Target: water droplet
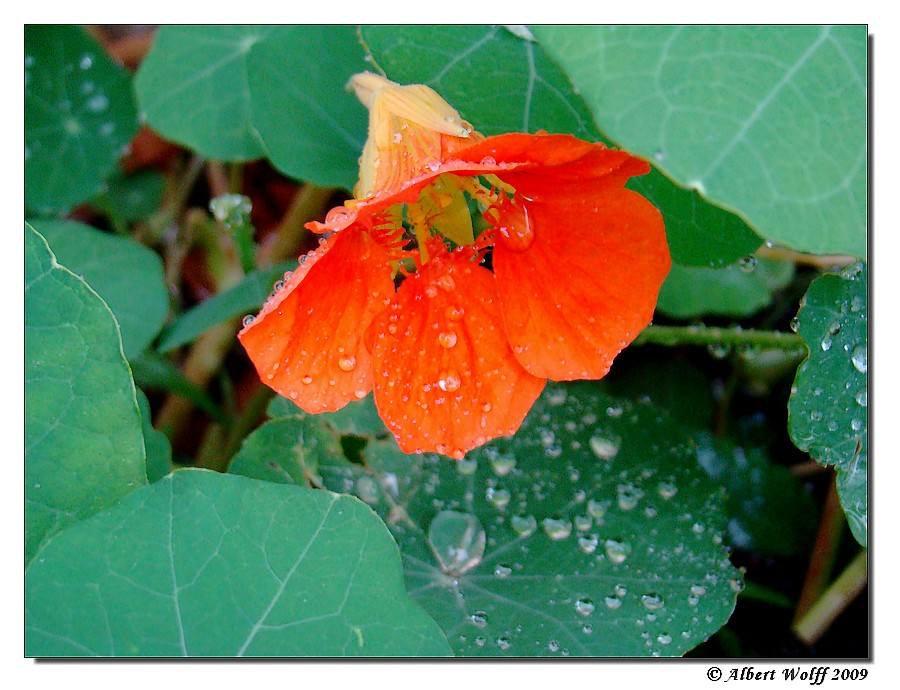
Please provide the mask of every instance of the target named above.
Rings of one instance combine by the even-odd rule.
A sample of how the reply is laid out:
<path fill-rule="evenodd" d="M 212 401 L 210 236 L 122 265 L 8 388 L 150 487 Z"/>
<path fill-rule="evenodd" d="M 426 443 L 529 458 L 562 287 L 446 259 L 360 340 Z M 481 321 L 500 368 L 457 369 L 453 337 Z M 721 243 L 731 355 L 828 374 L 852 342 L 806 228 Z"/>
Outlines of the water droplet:
<path fill-rule="evenodd" d="M 255 315 L 245 315 L 242 320 L 242 323 L 244 327 L 248 327 L 249 326 L 253 323 L 255 319 Z"/>
<path fill-rule="evenodd" d="M 592 634 L 593 630 L 593 626 L 591 624 L 587 623 L 582 626 L 582 633 L 586 634 L 587 635 Z"/>
<path fill-rule="evenodd" d="M 356 361 L 355 357 L 351 356 L 348 356 L 339 358 L 338 365 L 341 370 L 345 372 L 349 372 L 353 370 L 356 365 Z"/>
<path fill-rule="evenodd" d="M 454 372 L 445 372 L 440 378 L 437 385 L 442 391 L 451 392 L 458 390 L 462 384 L 458 374 Z"/>
<path fill-rule="evenodd" d="M 867 407 L 867 387 L 860 390 L 856 393 L 855 398 L 856 402 L 862 407 Z"/>
<path fill-rule="evenodd" d="M 508 576 L 512 573 L 512 568 L 506 565 L 502 564 L 498 564 L 494 571 L 494 575 L 499 578 L 504 578 Z"/>
<path fill-rule="evenodd" d="M 622 604 L 622 600 L 620 598 L 613 596 L 607 596 L 604 600 L 607 607 L 611 610 L 616 610 L 620 608 Z"/>
<path fill-rule="evenodd" d="M 467 457 L 465 457 L 457 461 L 456 466 L 457 472 L 462 475 L 470 475 L 475 473 L 479 464 L 476 459 Z"/>
<path fill-rule="evenodd" d="M 486 500 L 498 509 L 503 509 L 510 503 L 511 495 L 508 490 L 500 488 L 488 487 L 485 494 Z"/>
<path fill-rule="evenodd" d="M 576 515 L 574 518 L 574 523 L 576 530 L 583 532 L 588 530 L 592 527 L 593 523 L 592 517 L 589 515 Z M 581 502 L 578 500 L 579 496 L 583 502 L 583 491 L 576 492 L 575 499 L 576 502 Z"/>
<path fill-rule="evenodd" d="M 307 385 L 312 383 L 313 379 L 310 375 L 306 375 L 301 378 L 302 383 Z"/>
<path fill-rule="evenodd" d="M 604 436 L 596 435 L 591 437 L 589 444 L 594 454 L 600 459 L 608 461 L 614 459 L 617 455 L 621 447 L 621 438 L 615 435 Z"/>
<path fill-rule="evenodd" d="M 618 505 L 621 510 L 632 510 L 643 496 L 643 491 L 639 488 L 631 484 L 617 486 Z"/>
<path fill-rule="evenodd" d="M 590 599 L 584 598 L 585 599 L 580 599 L 575 602 L 575 606 L 576 612 L 583 616 L 588 616 L 592 614 L 596 608 L 594 603 Z"/>
<path fill-rule="evenodd" d="M 552 540 L 557 541 L 565 539 L 569 537 L 572 531 L 572 523 L 565 519 L 560 519 L 548 517 L 543 520 L 542 524 L 544 531 Z"/>
<path fill-rule="evenodd" d="M 488 623 L 488 616 L 486 612 L 479 610 L 468 616 L 468 620 L 479 629 L 483 629 Z"/>
<path fill-rule="evenodd" d="M 654 593 L 646 594 L 641 596 L 641 602 L 643 606 L 649 610 L 656 610 L 660 608 L 664 605 L 663 599 L 658 595 Z"/>
<path fill-rule="evenodd" d="M 427 540 L 441 568 L 445 573 L 456 576 L 463 574 L 480 563 L 484 553 L 486 539 L 484 530 L 477 518 L 473 515 L 454 511 L 440 511 L 429 525 Z"/>
<path fill-rule="evenodd" d="M 607 506 L 606 503 L 591 499 L 588 501 L 587 508 L 588 512 L 593 518 L 598 519 L 603 518 L 607 510 Z"/>
<path fill-rule="evenodd" d="M 485 157 L 480 160 L 481 165 L 488 166 L 495 166 L 496 164 L 496 160 L 492 157 Z"/>
<path fill-rule="evenodd" d="M 537 529 L 537 521 L 535 517 L 531 515 L 525 516 L 513 516 L 510 520 L 511 528 L 521 537 L 526 537 L 532 534 Z"/>
<path fill-rule="evenodd" d="M 372 477 L 366 476 L 362 476 L 357 479 L 356 483 L 355 494 L 362 500 L 368 504 L 373 504 L 377 503 L 379 495 L 378 487 L 376 482 Z"/>
<path fill-rule="evenodd" d="M 691 593 L 695 596 L 699 597 L 704 595 L 707 591 L 706 587 L 702 585 L 693 585 L 690 589 Z"/>
<path fill-rule="evenodd" d="M 554 640 L 550 640 L 548 643 L 548 647 L 549 651 L 554 652 L 558 651 L 559 649 L 559 645 L 558 641 Z"/>
<path fill-rule="evenodd" d="M 453 321 L 458 321 L 462 319 L 464 315 L 464 310 L 455 306 L 449 306 L 445 311 L 445 315 L 448 320 Z"/>
<path fill-rule="evenodd" d="M 860 431 L 862 429 L 863 423 L 861 419 L 857 418 L 853 418 L 851 421 L 851 426 L 852 430 L 856 431 Z"/>
<path fill-rule="evenodd" d="M 658 485 L 658 492 L 661 497 L 668 500 L 675 496 L 677 493 L 678 489 L 674 482 L 668 481 L 661 481 Z"/>
<path fill-rule="evenodd" d="M 457 342 L 457 336 L 455 332 L 451 331 L 441 332 L 438 336 L 438 343 L 443 347 L 448 349 L 453 347 Z"/>
<path fill-rule="evenodd" d="M 502 453 L 494 452 L 489 457 L 489 461 L 495 474 L 499 476 L 505 476 L 509 474 L 515 466 L 517 462 L 515 456 L 509 453 Z"/>
<path fill-rule="evenodd" d="M 799 329 L 800 325 L 800 321 L 798 317 L 794 316 L 791 320 L 789 325 L 791 330 L 796 333 Z"/>
<path fill-rule="evenodd" d="M 584 553 L 589 554 L 593 553 L 597 548 L 599 541 L 598 537 L 594 535 L 579 537 L 577 541 L 579 547 Z"/>
<path fill-rule="evenodd" d="M 625 561 L 630 552 L 630 548 L 628 544 L 612 539 L 608 539 L 605 543 L 605 548 L 608 559 L 615 564 L 619 564 Z"/>
<path fill-rule="evenodd" d="M 560 388 L 549 390 L 546 397 L 547 402 L 551 405 L 556 406 L 564 404 L 567 399 L 567 390 Z"/>
<path fill-rule="evenodd" d="M 79 67 L 83 70 L 87 70 L 92 66 L 93 62 L 93 55 L 85 53 L 80 59 L 79 62 Z"/>
<path fill-rule="evenodd" d="M 851 360 L 856 370 L 863 374 L 867 373 L 867 344 L 863 344 L 855 347 L 851 356 Z"/>
<path fill-rule="evenodd" d="M 347 221 L 351 216 L 351 211 L 344 206 L 340 206 L 333 208 L 326 214 L 325 221 L 325 225 L 341 225 Z"/>
<path fill-rule="evenodd" d="M 496 644 L 500 650 L 505 651 L 509 649 L 513 645 L 509 639 L 509 638 L 504 636 L 497 639 Z"/>
<path fill-rule="evenodd" d="M 742 271 L 748 273 L 752 272 L 756 269 L 758 262 L 758 258 L 752 255 L 747 256 L 742 258 L 739 262 L 739 266 Z"/>
<path fill-rule="evenodd" d="M 731 345 L 724 343 L 711 343 L 707 345 L 707 351 L 714 359 L 718 359 L 720 360 L 725 358 L 731 353 Z"/>
<path fill-rule="evenodd" d="M 96 113 L 101 112 L 106 109 L 109 103 L 108 98 L 101 94 L 96 94 L 89 99 L 86 103 L 87 109 Z"/>
<path fill-rule="evenodd" d="M 821 342 L 821 349 L 826 352 L 831 349 L 832 343 L 832 335 L 828 332 L 823 338 Z"/>
<path fill-rule="evenodd" d="M 667 645 L 672 642 L 672 636 L 665 633 L 661 633 L 657 638 L 657 640 L 660 644 Z"/>

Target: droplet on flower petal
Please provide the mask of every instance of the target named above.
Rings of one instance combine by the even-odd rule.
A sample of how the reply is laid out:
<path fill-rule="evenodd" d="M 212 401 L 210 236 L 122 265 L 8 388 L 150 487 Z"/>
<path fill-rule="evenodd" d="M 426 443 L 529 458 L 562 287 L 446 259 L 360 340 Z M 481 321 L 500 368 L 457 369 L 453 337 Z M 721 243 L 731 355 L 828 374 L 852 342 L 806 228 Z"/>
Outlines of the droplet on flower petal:
<path fill-rule="evenodd" d="M 452 392 L 458 390 L 462 384 L 458 374 L 454 372 L 445 372 L 438 381 L 438 387 L 445 392 Z"/>
<path fill-rule="evenodd" d="M 339 368 L 343 371 L 348 372 L 352 371 L 356 365 L 356 361 L 355 357 L 351 356 L 339 358 L 338 364 Z"/>
<path fill-rule="evenodd" d="M 457 337 L 456 333 L 451 331 L 441 332 L 438 336 L 438 341 L 441 346 L 445 348 L 451 348 L 455 345 L 457 341 Z"/>

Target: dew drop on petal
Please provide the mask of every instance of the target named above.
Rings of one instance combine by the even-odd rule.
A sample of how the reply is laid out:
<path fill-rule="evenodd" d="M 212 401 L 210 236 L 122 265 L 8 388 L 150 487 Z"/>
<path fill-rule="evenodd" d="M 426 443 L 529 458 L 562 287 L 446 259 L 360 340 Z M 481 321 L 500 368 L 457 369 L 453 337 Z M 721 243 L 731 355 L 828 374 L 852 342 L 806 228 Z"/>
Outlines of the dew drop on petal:
<path fill-rule="evenodd" d="M 343 371 L 348 372 L 352 371 L 356 365 L 356 361 L 355 357 L 351 356 L 348 356 L 339 358 L 338 364 L 339 368 Z"/>
<path fill-rule="evenodd" d="M 452 348 L 456 344 L 457 340 L 457 336 L 455 332 L 451 331 L 447 331 L 445 332 L 441 332 L 438 336 L 438 342 L 442 347 L 447 348 Z"/>

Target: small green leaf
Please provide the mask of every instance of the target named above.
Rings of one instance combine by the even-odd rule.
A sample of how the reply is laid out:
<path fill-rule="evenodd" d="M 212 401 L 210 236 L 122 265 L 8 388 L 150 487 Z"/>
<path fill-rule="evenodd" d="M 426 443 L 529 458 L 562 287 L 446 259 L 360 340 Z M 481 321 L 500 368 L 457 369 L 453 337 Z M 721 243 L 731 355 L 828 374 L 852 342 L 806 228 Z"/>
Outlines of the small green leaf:
<path fill-rule="evenodd" d="M 137 399 L 140 411 L 146 455 L 147 477 L 149 482 L 155 482 L 171 472 L 173 468 L 171 445 L 167 436 L 155 429 L 152 425 L 150 404 L 143 391 L 137 389 Z"/>
<path fill-rule="evenodd" d="M 727 621 L 742 583 L 722 544 L 725 521 L 721 496 L 700 468 L 686 436 L 656 408 L 602 396 L 590 385 L 552 385 L 538 402 L 514 438 L 494 441 L 458 461 L 434 455 L 404 455 L 392 440 L 370 441 L 363 454 L 367 466 L 320 467 L 321 476 L 329 488 L 357 494 L 387 520 L 403 554 L 409 591 L 440 624 L 458 656 L 678 656 L 701 642 Z"/>
<path fill-rule="evenodd" d="M 38 213 L 62 212 L 97 195 L 103 188 L 103 181 L 112 173 L 123 150 L 138 129 L 137 116 L 132 93 L 130 74 L 107 57 L 103 49 L 79 27 L 62 25 L 25 25 L 25 200 L 27 208 Z"/>
<path fill-rule="evenodd" d="M 657 305 L 660 312 L 674 318 L 685 319 L 708 315 L 738 317 L 751 316 L 771 303 L 773 293 L 787 285 L 794 276 L 795 268 L 793 263 L 785 261 L 758 260 L 751 256 L 741 263 L 717 269 L 680 266 L 674 263 L 661 289 Z"/>
<path fill-rule="evenodd" d="M 376 64 L 386 71 L 388 77 L 400 83 L 424 83 L 435 89 L 483 134 L 490 135 L 516 131 L 535 132 L 539 130 L 571 134 L 584 140 L 609 142 L 598 132 L 591 112 L 572 87 L 566 75 L 539 44 L 521 38 L 499 26 L 382 26 L 362 26 L 361 35 Z M 757 249 L 762 241 L 740 218 L 703 200 L 695 191 L 678 187 L 654 168 L 649 174 L 629 181 L 628 186 L 646 196 L 663 213 L 672 256 L 677 263 L 701 266 L 722 266 L 733 262 Z"/>
<path fill-rule="evenodd" d="M 183 314 L 163 332 L 157 349 L 164 353 L 194 340 L 211 327 L 226 321 L 258 310 L 272 290 L 274 282 L 281 278 L 286 271 L 296 268 L 297 261 L 288 261 L 273 267 L 256 271 L 249 275 L 237 285 L 198 304 Z"/>
<path fill-rule="evenodd" d="M 450 651 L 441 630 L 404 592 L 399 554 L 383 523 L 356 498 L 200 470 L 178 470 L 65 532 L 42 550 L 26 573 L 26 656 L 200 656 L 444 656 Z"/>
<path fill-rule="evenodd" d="M 244 442 L 241 448 L 231 461 L 229 472 L 252 478 L 274 482 L 307 486 L 316 475 L 320 463 L 330 465 L 345 462 L 340 444 L 336 436 L 322 421 L 319 416 L 304 415 L 277 418 L 266 423 L 252 433 Z"/>
<path fill-rule="evenodd" d="M 763 237 L 804 252 L 867 255 L 867 49 L 866 26 L 563 26 L 531 27 L 540 42 L 566 71 L 595 115 L 599 128 L 618 144 L 655 162 L 666 174 L 684 186 L 697 190 L 707 199 L 742 216 Z"/>
<path fill-rule="evenodd" d="M 390 434 L 375 407 L 373 395 L 369 394 L 365 399 L 352 401 L 343 408 L 334 412 L 321 413 L 315 416 L 326 423 L 337 434 L 373 438 Z M 267 415 L 272 418 L 301 415 L 307 414 L 288 399 L 277 395 L 268 406 Z"/>
<path fill-rule="evenodd" d="M 147 482 L 143 436 L 134 385 L 124 357 L 116 321 L 106 304 L 84 281 L 57 263 L 45 240 L 26 223 L 25 232 L 25 546 L 26 564 L 46 540 L 72 523 L 96 513 Z"/>
<path fill-rule="evenodd" d="M 115 223 L 126 224 L 142 220 L 153 214 L 160 206 L 165 186 L 165 177 L 155 170 L 144 170 L 131 174 L 125 174 L 120 171 L 109 179 L 107 189 L 98 196 L 91 204 L 106 213 Z"/>
<path fill-rule="evenodd" d="M 142 63 L 135 80 L 135 87 L 140 107 L 149 125 L 165 137 L 189 147 L 208 157 L 229 161 L 244 161 L 262 157 L 266 153 L 251 123 L 250 84 L 253 79 L 248 70 L 248 56 L 262 43 L 287 28 L 270 26 L 209 25 L 161 26 L 156 35 L 153 47 Z"/>
<path fill-rule="evenodd" d="M 32 226 L 46 238 L 59 262 L 86 280 L 108 304 L 120 326 L 125 356 L 131 359 L 143 352 L 163 326 L 169 310 L 169 300 L 162 261 L 157 253 L 130 239 L 108 234 L 74 221 L 47 221 L 35 220 Z"/>
<path fill-rule="evenodd" d="M 835 465 L 838 473 L 837 483 L 840 499 L 855 537 L 863 546 L 867 545 L 868 376 L 867 372 L 868 272 L 865 263 L 858 262 L 837 273 L 823 274 L 810 285 L 797 316 L 798 332 L 809 347 L 809 356 L 798 369 L 788 406 L 788 429 L 794 444 L 824 465 Z"/>
<path fill-rule="evenodd" d="M 366 137 L 368 117 L 366 109 L 346 87 L 351 75 L 371 68 L 366 62 L 354 26 L 332 26 L 316 25 L 287 27 L 279 34 L 262 43 L 249 55 L 248 65 L 253 77 L 250 83 L 253 124 L 265 146 L 267 157 L 285 174 L 323 186 L 341 186 L 351 189 L 358 178 L 358 162 Z"/>

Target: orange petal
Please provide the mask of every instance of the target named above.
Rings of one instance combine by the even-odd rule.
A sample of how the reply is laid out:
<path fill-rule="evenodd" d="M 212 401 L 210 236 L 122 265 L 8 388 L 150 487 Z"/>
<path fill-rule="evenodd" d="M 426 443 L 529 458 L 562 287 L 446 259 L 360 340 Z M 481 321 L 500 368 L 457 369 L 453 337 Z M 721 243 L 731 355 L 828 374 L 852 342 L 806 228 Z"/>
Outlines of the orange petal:
<path fill-rule="evenodd" d="M 594 379 L 605 376 L 615 357 L 651 320 L 661 285 L 671 265 L 661 213 L 644 198 L 626 188 L 601 188 L 590 195 L 561 191 L 540 201 L 501 206 L 493 263 L 505 328 L 517 358 L 531 374 L 555 380 Z"/>
<path fill-rule="evenodd" d="M 263 382 L 310 413 L 338 410 L 352 400 L 364 397 L 372 388 L 371 358 L 362 340 L 366 327 L 394 294 L 388 251 L 374 241 L 367 232 L 351 227 L 334 235 L 294 272 L 287 283 L 262 310 L 257 318 L 238 335 Z"/>
<path fill-rule="evenodd" d="M 405 452 L 436 452 L 459 458 L 467 451 L 495 437 L 514 434 L 542 389 L 545 382 L 528 374 L 515 359 L 503 332 L 492 273 L 470 260 L 473 251 L 439 255 L 405 280 L 389 310 L 379 314 L 367 332 L 367 343 L 373 356 L 375 401 L 380 414 Z"/>

